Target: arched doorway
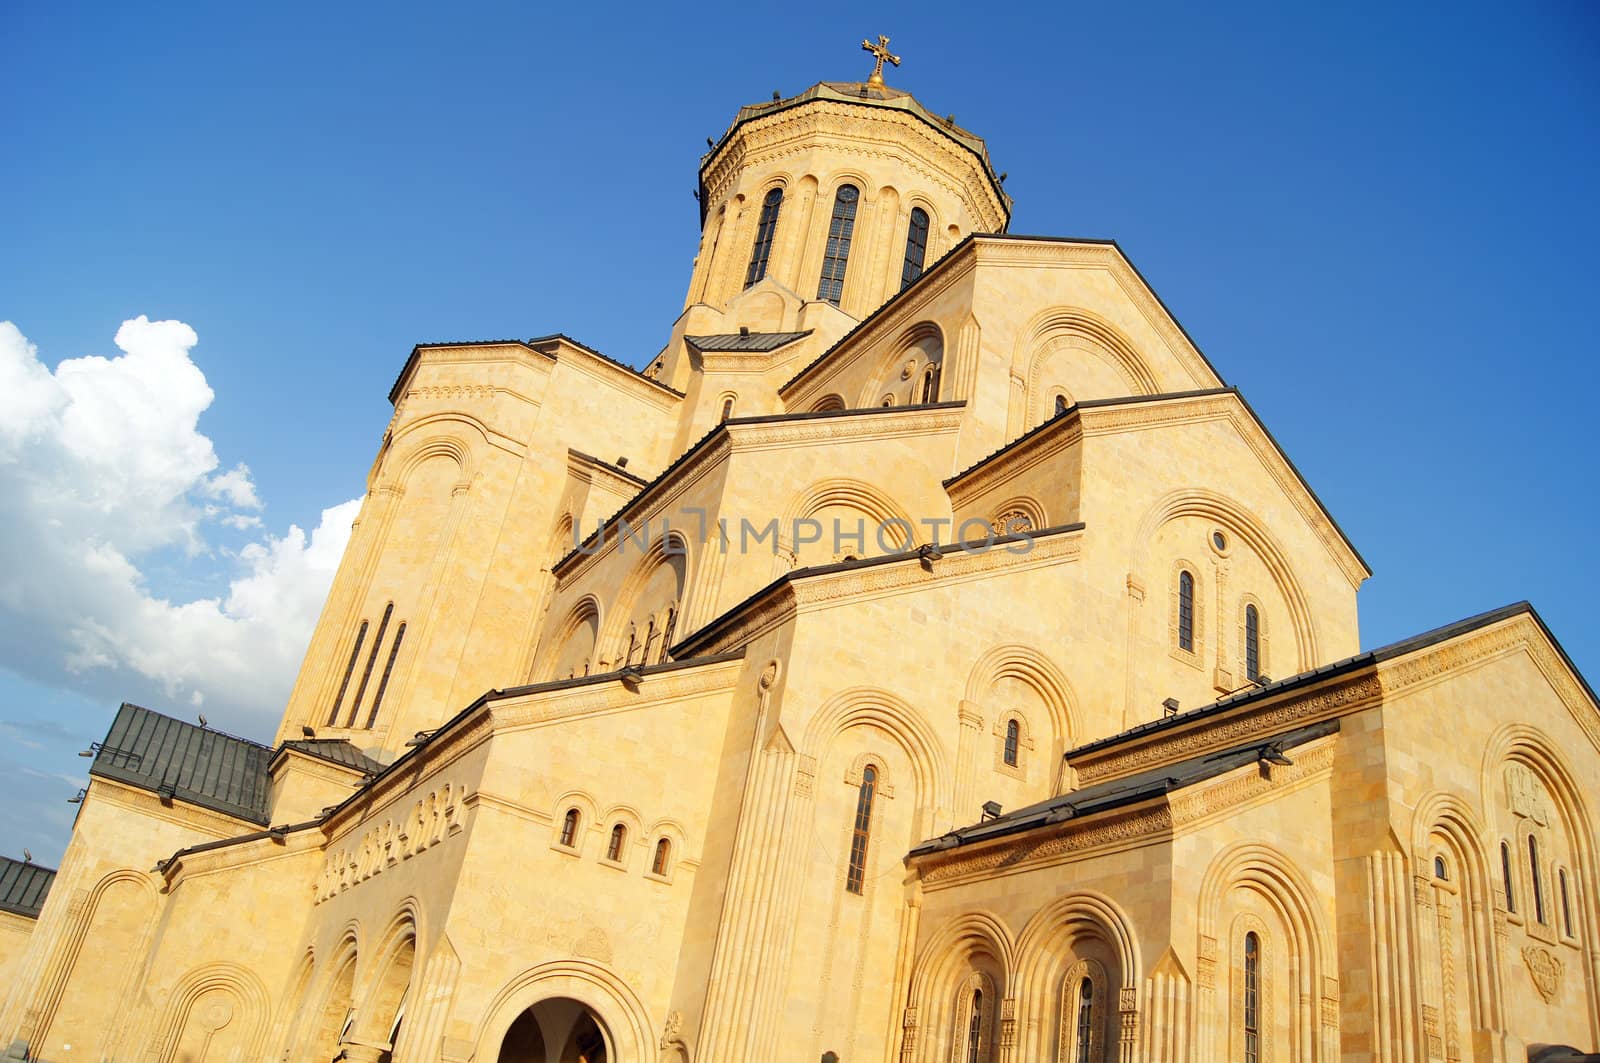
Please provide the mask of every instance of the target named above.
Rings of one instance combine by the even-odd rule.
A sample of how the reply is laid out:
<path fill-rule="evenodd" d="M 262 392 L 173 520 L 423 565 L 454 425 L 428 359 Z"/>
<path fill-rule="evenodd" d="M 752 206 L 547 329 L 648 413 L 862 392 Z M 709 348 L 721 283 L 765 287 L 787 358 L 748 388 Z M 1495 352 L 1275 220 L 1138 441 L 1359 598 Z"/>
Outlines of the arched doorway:
<path fill-rule="evenodd" d="M 610 1063 L 615 1058 L 611 1049 L 612 1040 L 602 1021 L 585 1005 L 570 998 L 558 997 L 543 1000 L 525 1009 L 510 1026 L 502 1042 L 498 1056 L 499 1063 Z"/>

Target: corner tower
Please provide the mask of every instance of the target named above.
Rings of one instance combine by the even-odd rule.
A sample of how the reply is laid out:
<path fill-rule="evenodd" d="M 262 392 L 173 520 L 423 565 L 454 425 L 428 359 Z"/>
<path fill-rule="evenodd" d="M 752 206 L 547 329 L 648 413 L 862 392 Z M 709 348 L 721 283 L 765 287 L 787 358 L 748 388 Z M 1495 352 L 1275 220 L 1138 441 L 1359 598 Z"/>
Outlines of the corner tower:
<path fill-rule="evenodd" d="M 769 280 L 803 303 L 829 303 L 855 319 L 864 318 L 967 234 L 1005 232 L 1012 207 L 992 166 L 982 139 L 882 81 L 881 66 L 888 55 L 886 37 L 863 45 L 877 57 L 877 68 L 866 82 L 820 82 L 797 95 L 741 108 L 728 130 L 702 159 L 698 178 L 703 230 L 685 307 L 703 306 L 731 315 L 723 325 L 775 330 L 787 325 L 773 320 L 772 299 L 757 307 L 740 306 L 742 294 Z"/>

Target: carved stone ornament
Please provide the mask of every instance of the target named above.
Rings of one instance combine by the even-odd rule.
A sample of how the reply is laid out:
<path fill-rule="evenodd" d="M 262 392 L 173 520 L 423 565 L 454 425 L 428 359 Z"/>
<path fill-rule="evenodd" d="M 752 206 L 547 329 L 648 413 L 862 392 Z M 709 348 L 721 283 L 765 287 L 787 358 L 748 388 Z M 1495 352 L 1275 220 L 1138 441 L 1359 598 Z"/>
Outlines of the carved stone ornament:
<path fill-rule="evenodd" d="M 1522 957 L 1536 988 L 1547 1003 L 1553 1002 L 1559 994 L 1564 965 L 1562 959 L 1543 947 L 1531 945 L 1522 948 Z"/>
<path fill-rule="evenodd" d="M 683 1043 L 681 1037 L 683 1021 L 682 1012 L 675 1010 L 670 1012 L 666 1020 L 661 1038 L 658 1046 L 664 1050 Z"/>

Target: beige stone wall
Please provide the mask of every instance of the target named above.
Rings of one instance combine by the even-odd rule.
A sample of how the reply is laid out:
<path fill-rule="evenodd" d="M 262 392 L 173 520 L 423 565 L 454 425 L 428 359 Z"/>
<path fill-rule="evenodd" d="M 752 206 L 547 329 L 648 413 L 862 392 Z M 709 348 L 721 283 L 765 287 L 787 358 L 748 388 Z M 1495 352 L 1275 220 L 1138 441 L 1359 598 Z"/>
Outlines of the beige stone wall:
<path fill-rule="evenodd" d="M 35 923 L 35 919 L 9 912 L 0 912 L 0 985 L 14 986 L 17 970 L 23 960 Z"/>

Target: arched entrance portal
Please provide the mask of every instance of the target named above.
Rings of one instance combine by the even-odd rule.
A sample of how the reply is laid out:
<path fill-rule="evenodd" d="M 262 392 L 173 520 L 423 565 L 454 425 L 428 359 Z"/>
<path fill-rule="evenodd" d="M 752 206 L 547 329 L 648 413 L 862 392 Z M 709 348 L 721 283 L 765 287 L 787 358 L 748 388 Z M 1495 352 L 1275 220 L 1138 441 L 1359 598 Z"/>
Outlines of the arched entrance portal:
<path fill-rule="evenodd" d="M 583 1004 L 570 998 L 560 997 L 543 1000 L 525 1009 L 510 1026 L 502 1042 L 498 1057 L 499 1063 L 610 1063 L 615 1058 L 611 1050 L 611 1037 L 598 1016 Z"/>

